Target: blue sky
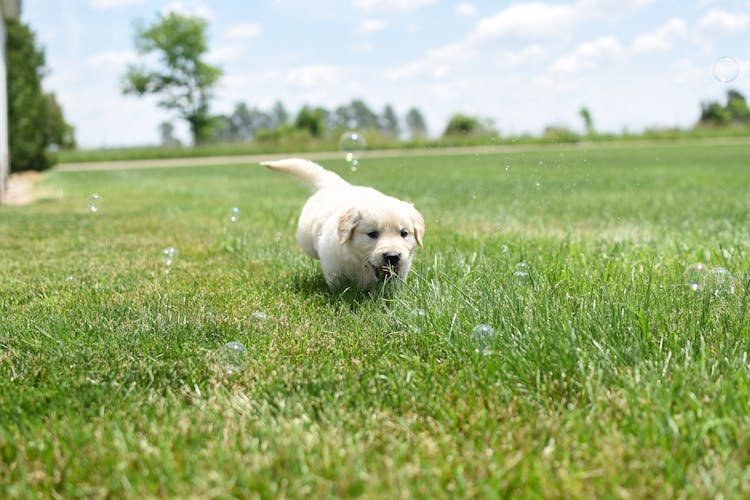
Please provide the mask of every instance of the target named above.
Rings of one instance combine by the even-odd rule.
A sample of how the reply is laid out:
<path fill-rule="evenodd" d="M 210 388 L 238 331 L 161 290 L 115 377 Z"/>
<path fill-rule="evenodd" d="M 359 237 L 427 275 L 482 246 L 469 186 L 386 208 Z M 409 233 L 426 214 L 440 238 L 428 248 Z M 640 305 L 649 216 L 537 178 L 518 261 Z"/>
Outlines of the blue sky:
<path fill-rule="evenodd" d="M 175 117 L 155 106 L 156 99 L 122 96 L 119 85 L 127 64 L 136 60 L 133 48 L 134 20 L 153 21 L 159 12 L 175 11 L 204 17 L 210 22 L 208 60 L 225 70 L 212 108 L 215 113 L 229 113 L 237 102 L 269 109 L 279 99 L 294 114 L 304 103 L 331 108 L 361 97 L 377 112 L 390 103 L 401 117 L 412 105 L 424 112 L 431 134 L 440 134 L 449 116 L 458 111 L 494 120 L 501 134 L 538 133 L 548 124 L 583 129 L 578 109 L 588 106 L 598 130 L 616 132 L 658 126 L 691 126 L 698 117 L 701 100 L 723 100 L 728 88 L 735 88 L 750 98 L 750 0 L 582 0 L 519 2 L 473 0 L 453 2 L 442 0 L 205 0 L 26 0 L 21 18 L 32 26 L 46 52 L 48 71 L 44 88 L 56 93 L 82 147 L 158 144 L 158 124 Z M 714 77 L 714 63 L 724 56 L 736 61 L 740 74 L 729 84 Z"/>

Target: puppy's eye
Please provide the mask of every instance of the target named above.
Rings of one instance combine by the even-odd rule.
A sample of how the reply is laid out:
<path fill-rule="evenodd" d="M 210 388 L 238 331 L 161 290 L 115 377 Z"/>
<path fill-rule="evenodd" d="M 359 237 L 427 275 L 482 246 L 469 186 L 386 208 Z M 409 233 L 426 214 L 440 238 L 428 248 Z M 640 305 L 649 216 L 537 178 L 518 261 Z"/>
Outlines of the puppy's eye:
<path fill-rule="evenodd" d="M 403 229 L 402 229 L 400 233 L 400 234 L 402 238 L 406 238 L 409 234 L 407 230 Z"/>
<path fill-rule="evenodd" d="M 367 232 L 367 236 L 373 239 L 377 239 L 379 236 L 379 232 L 377 231 L 372 231 L 368 233 Z"/>

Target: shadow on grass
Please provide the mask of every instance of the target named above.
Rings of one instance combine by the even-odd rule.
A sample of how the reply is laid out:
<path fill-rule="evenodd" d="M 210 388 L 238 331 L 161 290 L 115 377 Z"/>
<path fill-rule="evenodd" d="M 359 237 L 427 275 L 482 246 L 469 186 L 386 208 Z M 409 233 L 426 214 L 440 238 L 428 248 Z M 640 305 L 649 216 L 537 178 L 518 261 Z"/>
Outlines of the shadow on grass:
<path fill-rule="evenodd" d="M 388 284 L 379 286 L 372 290 L 362 290 L 354 285 L 338 290 L 329 289 L 322 274 L 303 273 L 293 276 L 293 288 L 298 294 L 319 299 L 329 305 L 346 304 L 352 312 L 357 312 L 363 305 L 378 301 L 388 301 L 394 297 L 399 287 L 397 284 Z"/>

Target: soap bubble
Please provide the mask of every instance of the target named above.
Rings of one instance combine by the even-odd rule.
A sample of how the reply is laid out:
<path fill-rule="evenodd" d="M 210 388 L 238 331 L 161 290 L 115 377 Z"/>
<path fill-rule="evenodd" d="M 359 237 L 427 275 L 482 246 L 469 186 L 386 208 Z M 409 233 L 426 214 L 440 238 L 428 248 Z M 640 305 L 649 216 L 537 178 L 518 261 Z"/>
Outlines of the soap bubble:
<path fill-rule="evenodd" d="M 266 313 L 262 311 L 255 311 L 250 315 L 250 319 L 257 322 L 264 322 L 268 321 L 269 317 L 270 316 Z"/>
<path fill-rule="evenodd" d="M 89 196 L 87 205 L 90 212 L 94 213 L 98 212 L 102 201 L 102 196 L 98 194 L 94 193 Z"/>
<path fill-rule="evenodd" d="M 734 294 L 735 290 L 735 280 L 731 273 L 726 269 L 722 267 L 714 267 L 706 273 L 705 280 L 705 287 L 710 293 L 716 297 L 720 297 L 728 295 Z"/>
<path fill-rule="evenodd" d="M 216 357 L 217 368 L 227 376 L 235 376 L 244 370 L 247 365 L 247 350 L 243 344 L 239 342 L 232 341 L 227 343 L 217 350 Z"/>
<path fill-rule="evenodd" d="M 729 83 L 735 80 L 739 74 L 739 64 L 733 57 L 725 56 L 716 60 L 713 66 L 713 73 L 715 78 L 722 83 Z"/>
<path fill-rule="evenodd" d="M 491 354 L 491 348 L 494 342 L 495 334 L 495 330 L 490 326 L 486 324 L 479 324 L 471 331 L 471 337 L 476 346 L 476 352 L 486 355 Z"/>
<path fill-rule="evenodd" d="M 698 291 L 704 286 L 705 282 L 706 269 L 704 265 L 700 263 L 698 263 L 689 267 L 686 273 L 686 280 L 689 287 L 693 290 Z"/>
<path fill-rule="evenodd" d="M 419 331 L 426 320 L 428 316 L 426 312 L 422 308 L 418 308 L 411 311 L 408 316 L 408 320 L 410 328 L 415 331 Z"/>
<path fill-rule="evenodd" d="M 530 278 L 529 269 L 527 264 L 523 262 L 520 262 L 515 265 L 515 268 L 513 274 L 513 282 L 518 285 L 525 285 L 530 283 Z"/>
<path fill-rule="evenodd" d="M 229 222 L 234 223 L 238 222 L 240 217 L 240 210 L 238 207 L 234 207 L 230 209 L 228 218 Z"/>
<path fill-rule="evenodd" d="M 179 254 L 178 250 L 173 247 L 167 247 L 161 251 L 160 256 L 161 261 L 164 265 L 168 273 L 172 265 L 173 265 Z"/>
<path fill-rule="evenodd" d="M 343 134 L 340 139 L 340 148 L 345 154 L 346 161 L 351 164 L 352 170 L 355 171 L 359 163 L 359 159 L 366 148 L 366 142 L 361 133 L 350 131 Z"/>

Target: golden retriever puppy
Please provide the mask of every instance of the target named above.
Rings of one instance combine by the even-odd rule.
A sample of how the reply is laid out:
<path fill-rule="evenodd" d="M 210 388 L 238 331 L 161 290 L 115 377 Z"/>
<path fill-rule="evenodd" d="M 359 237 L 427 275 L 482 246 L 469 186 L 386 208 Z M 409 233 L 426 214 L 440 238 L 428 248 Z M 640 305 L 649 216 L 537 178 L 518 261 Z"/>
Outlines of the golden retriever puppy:
<path fill-rule="evenodd" d="M 363 289 L 373 288 L 379 283 L 396 278 L 403 280 L 408 274 L 416 246 L 421 246 L 425 228 L 423 218 L 413 205 L 382 193 L 372 188 L 352 185 L 333 172 L 327 170 L 315 163 L 300 158 L 262 162 L 265 167 L 297 177 L 312 189 L 313 193 L 302 209 L 296 234 L 297 242 L 309 256 L 320 261 L 325 279 L 331 290 L 354 284 Z"/>

